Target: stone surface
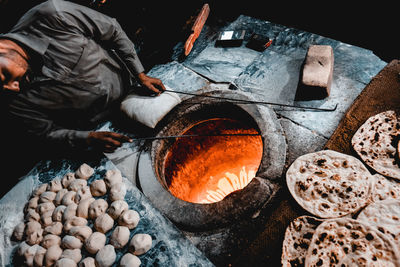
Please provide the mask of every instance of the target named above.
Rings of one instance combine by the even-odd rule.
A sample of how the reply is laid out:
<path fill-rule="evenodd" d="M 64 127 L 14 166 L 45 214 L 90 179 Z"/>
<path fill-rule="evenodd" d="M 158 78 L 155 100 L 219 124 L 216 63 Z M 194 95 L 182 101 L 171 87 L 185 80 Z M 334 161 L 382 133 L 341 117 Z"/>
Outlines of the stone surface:
<path fill-rule="evenodd" d="M 281 104 L 293 104 L 295 99 L 297 86 L 299 79 L 298 71 L 302 63 L 302 59 L 293 58 L 275 52 L 271 50 L 267 50 L 261 54 L 245 68 L 243 70 L 233 82 L 242 90 L 250 93 L 259 101 L 271 102 Z"/>

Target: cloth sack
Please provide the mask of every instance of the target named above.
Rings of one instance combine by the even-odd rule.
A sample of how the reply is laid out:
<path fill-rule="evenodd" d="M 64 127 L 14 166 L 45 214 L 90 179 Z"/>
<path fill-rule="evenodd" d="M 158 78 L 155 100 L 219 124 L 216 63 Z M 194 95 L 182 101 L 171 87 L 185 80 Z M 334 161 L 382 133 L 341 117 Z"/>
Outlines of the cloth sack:
<path fill-rule="evenodd" d="M 120 109 L 130 118 L 135 120 L 151 128 L 155 128 L 158 122 L 170 111 L 183 100 L 176 93 L 172 92 L 164 92 L 158 96 L 145 96 L 134 94 L 128 94 L 125 98 L 121 103 Z"/>

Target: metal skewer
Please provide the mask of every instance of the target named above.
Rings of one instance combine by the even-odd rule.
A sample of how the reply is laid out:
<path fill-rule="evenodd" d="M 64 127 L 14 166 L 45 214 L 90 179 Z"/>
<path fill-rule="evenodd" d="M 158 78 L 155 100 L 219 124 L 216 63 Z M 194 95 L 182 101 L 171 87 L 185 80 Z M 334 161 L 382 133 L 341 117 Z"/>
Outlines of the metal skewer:
<path fill-rule="evenodd" d="M 159 136 L 143 137 L 135 138 L 137 137 L 132 137 L 133 140 L 136 141 L 155 140 L 164 139 L 189 138 L 198 137 L 205 137 L 224 136 L 260 136 L 260 134 L 259 133 L 255 134 L 242 134 L 238 133 L 240 134 L 199 134 L 185 135 L 181 135 L 163 136 Z"/>
<path fill-rule="evenodd" d="M 259 101 L 244 100 L 231 98 L 214 96 L 206 95 L 202 95 L 198 94 L 179 91 L 168 89 L 164 91 L 194 96 L 204 97 L 216 99 L 221 100 L 234 101 L 232 102 L 243 104 L 257 104 L 274 105 L 293 108 L 304 109 L 320 111 L 324 111 L 331 112 L 336 110 L 338 104 L 337 104 L 332 108 L 321 108 L 313 107 L 299 106 L 287 104 L 275 103 L 271 102 Z"/>

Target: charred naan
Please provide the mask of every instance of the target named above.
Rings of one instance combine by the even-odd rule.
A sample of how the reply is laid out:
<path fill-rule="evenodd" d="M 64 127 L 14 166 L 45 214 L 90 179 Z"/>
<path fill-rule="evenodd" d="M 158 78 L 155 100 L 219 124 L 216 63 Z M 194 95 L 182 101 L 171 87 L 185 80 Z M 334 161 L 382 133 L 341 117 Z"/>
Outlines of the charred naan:
<path fill-rule="evenodd" d="M 319 225 L 315 231 L 308 250 L 305 263 L 305 267 L 318 266 L 376 266 L 380 266 L 391 267 L 400 266 L 400 258 L 395 244 L 392 238 L 383 234 L 374 227 L 360 221 L 349 218 L 338 218 L 325 221 Z"/>
<path fill-rule="evenodd" d="M 381 232 L 387 235 L 391 235 L 394 239 L 397 246 L 400 247 L 400 200 L 391 199 L 387 199 L 382 201 L 378 201 L 370 204 L 364 209 L 360 213 L 357 217 L 357 220 L 363 221 L 377 228 Z"/>
<path fill-rule="evenodd" d="M 400 200 L 400 183 L 397 179 L 389 178 L 379 174 L 374 174 L 373 177 L 374 178 L 373 187 L 371 194 L 371 200 L 375 202 L 377 201 L 381 201 L 387 199 L 391 199 Z"/>
<path fill-rule="evenodd" d="M 299 267 L 304 266 L 306 254 L 310 243 L 316 228 L 324 220 L 309 216 L 300 216 L 292 221 L 289 225 L 286 230 L 282 248 L 282 255 L 281 259 L 282 267 Z"/>
<path fill-rule="evenodd" d="M 356 152 L 365 163 L 377 172 L 383 175 L 395 178 L 400 179 L 399 155 L 397 151 L 400 132 L 400 116 L 394 111 L 390 110 L 375 115 L 371 117 L 357 130 L 352 139 L 352 146 Z"/>
<path fill-rule="evenodd" d="M 325 150 L 303 155 L 296 159 L 289 168 L 286 174 L 287 185 L 290 192 L 296 201 L 306 210 L 317 217 L 326 218 L 332 218 L 339 217 L 356 212 L 368 203 L 372 187 L 372 176 L 360 160 L 352 156 L 330 150 Z"/>

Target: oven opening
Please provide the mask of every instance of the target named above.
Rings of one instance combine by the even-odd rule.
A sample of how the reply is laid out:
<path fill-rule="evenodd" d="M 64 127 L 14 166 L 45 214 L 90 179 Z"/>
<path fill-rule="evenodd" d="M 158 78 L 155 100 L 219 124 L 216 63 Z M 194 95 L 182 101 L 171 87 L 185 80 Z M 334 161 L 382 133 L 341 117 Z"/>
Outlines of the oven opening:
<path fill-rule="evenodd" d="M 258 130 L 243 121 L 227 118 L 211 118 L 199 122 L 191 126 L 181 133 L 181 135 L 201 135 L 191 137 L 177 138 L 168 151 L 165 160 L 164 171 L 166 184 L 170 192 L 176 197 L 182 200 L 194 203 L 214 203 L 222 200 L 228 195 L 233 192 L 244 188 L 255 176 L 261 162 L 263 151 L 263 142 Z"/>

